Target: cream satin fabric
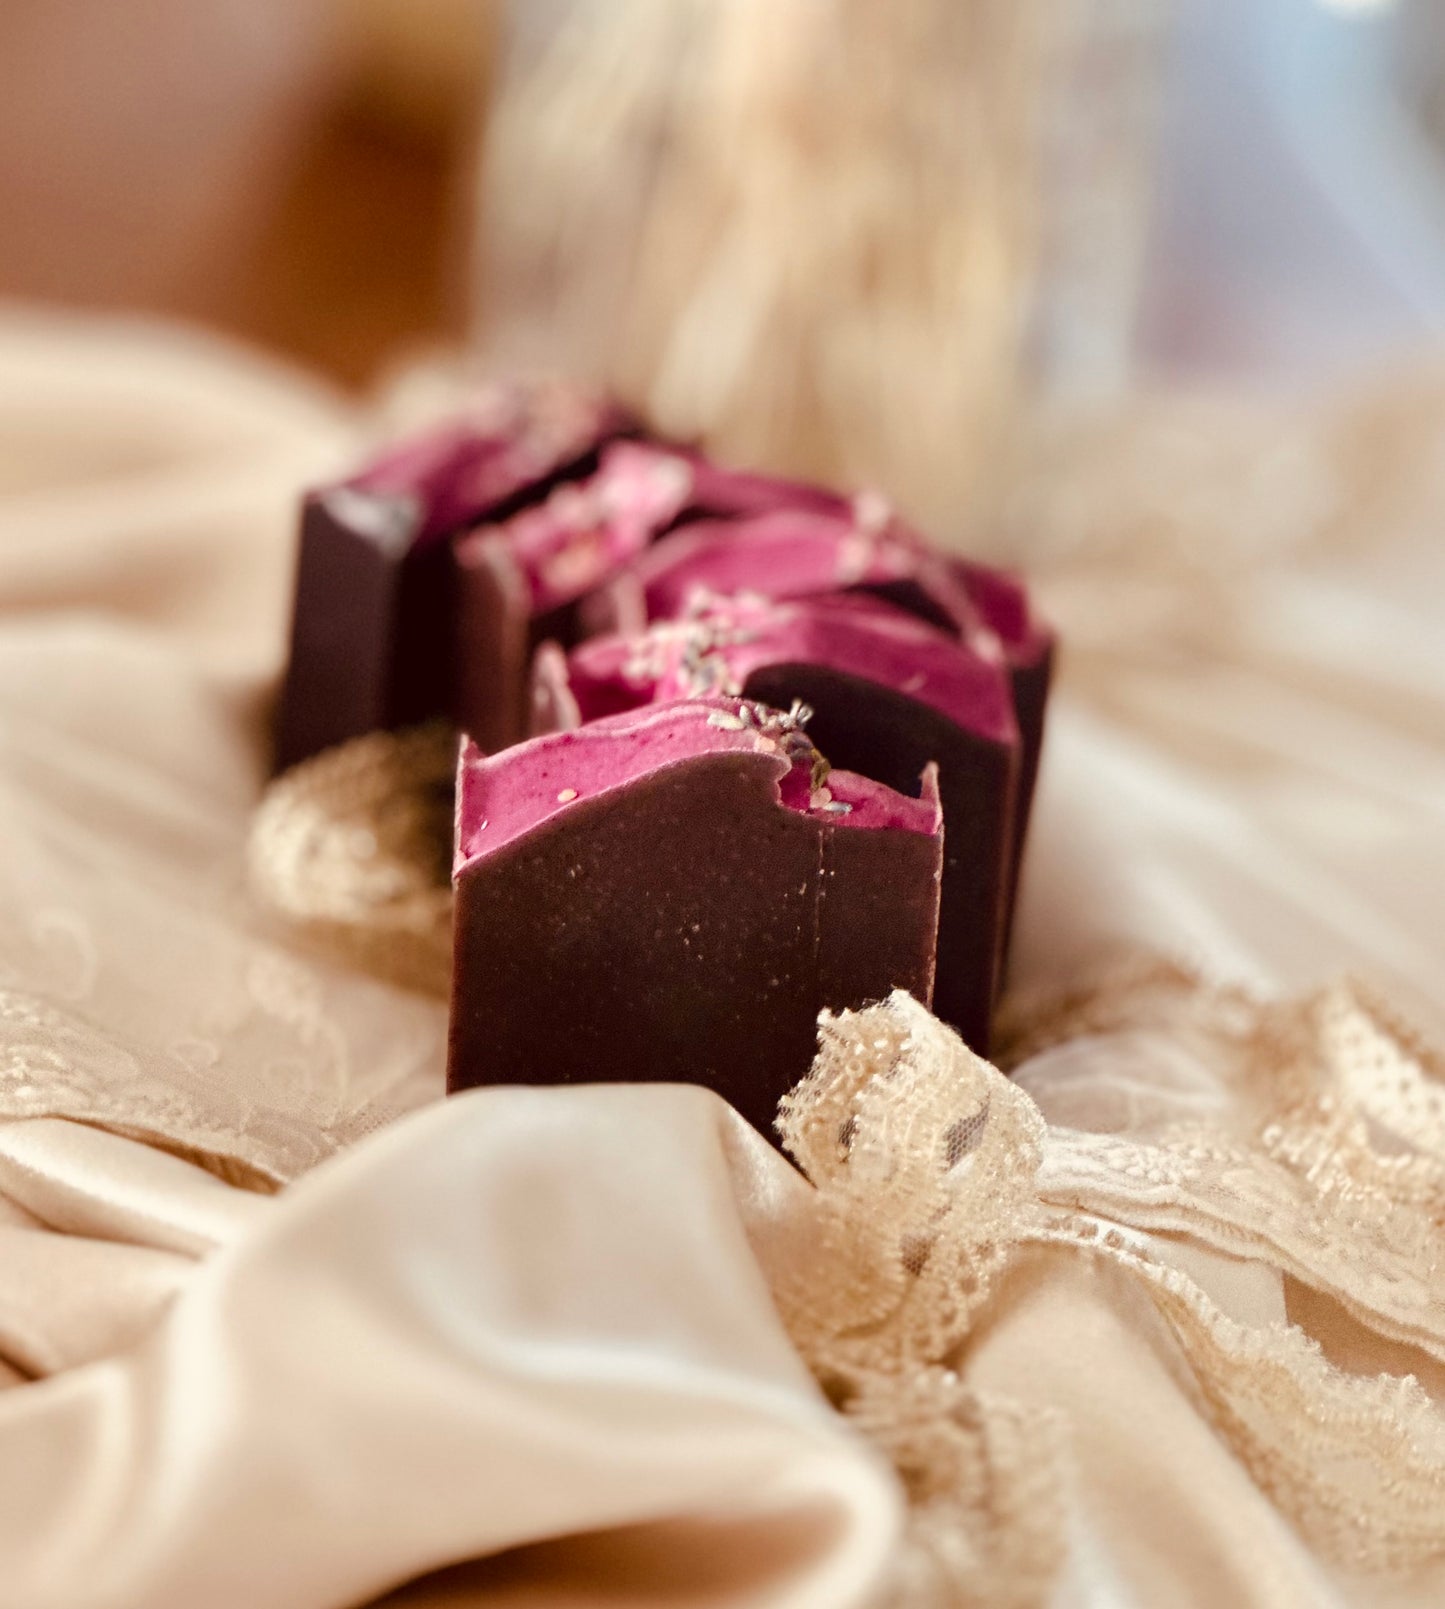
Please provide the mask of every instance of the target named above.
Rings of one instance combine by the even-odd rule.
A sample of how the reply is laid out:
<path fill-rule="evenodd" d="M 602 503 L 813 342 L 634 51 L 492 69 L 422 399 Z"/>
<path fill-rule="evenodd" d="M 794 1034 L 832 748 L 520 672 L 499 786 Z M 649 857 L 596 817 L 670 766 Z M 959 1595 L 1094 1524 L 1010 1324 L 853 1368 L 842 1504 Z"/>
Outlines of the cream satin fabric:
<path fill-rule="evenodd" d="M 1350 1376 L 1413 1371 L 1432 1392 L 1445 1371 L 1439 1266 L 1392 1220 L 1380 1231 L 1422 1302 L 1334 1277 L 1345 1234 L 1286 1244 L 1266 1211 L 1251 1240 L 1229 1215 L 1170 1218 L 1136 1158 L 1168 1159 L 1183 1116 L 1244 1136 L 1278 1066 L 1230 1061 L 1223 1032 L 1188 1017 L 1189 987 L 1123 988 L 1105 1016 L 1029 1048 L 1015 1088 L 942 1046 L 931 1087 L 971 1092 L 972 1127 L 987 1169 L 955 1226 L 961 1266 L 991 1270 L 925 1353 L 912 1330 L 863 1356 L 846 1314 L 899 1271 L 867 1264 L 871 1199 L 812 1164 L 815 1189 L 708 1094 L 670 1087 L 482 1092 L 441 1104 L 443 1007 L 288 946 L 255 912 L 242 886 L 244 829 L 262 779 L 259 725 L 285 618 L 293 489 L 346 455 L 359 423 L 295 377 L 162 333 L 14 318 L 0 339 L 0 1114 L 0 1603 L 20 1609 L 324 1609 L 401 1593 L 410 1604 L 809 1606 L 976 1601 L 1098 1606 L 1431 1604 L 1445 1593 L 1433 1532 L 1388 1569 L 1363 1541 L 1332 1548 L 1325 1495 L 1358 1490 L 1360 1515 L 1389 1514 L 1374 1488 L 1416 1446 L 1433 1490 L 1436 1420 L 1361 1397 Z M 1120 551 L 1043 554 L 1074 653 L 1053 731 L 1016 973 L 1024 990 L 1067 986 L 1123 943 L 1179 955 L 1210 976 L 1292 991 L 1359 964 L 1426 1015 L 1441 1005 L 1445 682 L 1431 645 L 1443 598 L 1436 545 L 1397 518 L 1389 545 L 1291 554 L 1244 585 L 1238 553 L 1161 578 Z M 964 1424 L 955 1478 L 931 1487 L 933 1400 L 913 1390 L 909 1358 Z M 1329 1487 L 1294 1486 L 1251 1447 L 1358 1465 Z M 928 1537 L 955 1537 L 952 1600 L 918 1559 Z M 1338 1228 L 1299 1173 L 1279 1183 L 1298 1218 Z M 1282 1320 L 1307 1327 L 1337 1369 L 1294 1347 Z M 1275 1375 L 1246 1356 L 1257 1332 L 1285 1359 Z M 1121 1137 L 1136 1161 L 1106 1171 Z"/>

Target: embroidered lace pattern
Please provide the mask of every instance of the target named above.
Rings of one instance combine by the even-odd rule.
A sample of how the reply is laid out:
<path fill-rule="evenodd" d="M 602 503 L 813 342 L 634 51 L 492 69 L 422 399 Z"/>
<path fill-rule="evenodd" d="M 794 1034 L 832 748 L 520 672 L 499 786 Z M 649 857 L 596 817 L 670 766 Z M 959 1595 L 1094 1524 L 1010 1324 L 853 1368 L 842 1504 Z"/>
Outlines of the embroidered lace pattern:
<path fill-rule="evenodd" d="M 1438 1061 L 1367 987 L 1347 980 L 1298 1001 L 1264 1002 L 1235 987 L 1208 987 L 1168 962 L 1144 962 L 1074 998 L 1017 1008 L 1025 1024 L 1006 1056 L 1025 1086 L 1045 1097 L 1056 1126 L 1039 1186 L 1049 1200 L 1146 1230 L 1184 1233 L 1235 1256 L 1262 1259 L 1340 1302 L 1354 1317 L 1391 1339 L 1445 1360 L 1445 1095 Z M 1189 1102 L 1142 1095 L 1127 1071 L 1142 1055 L 1194 1074 L 1194 1088 L 1211 1087 L 1215 1106 L 1206 1116 L 1188 1112 Z M 1067 1127 L 1071 1107 L 1088 1108 L 1101 1119 L 1083 1127 Z"/>
<path fill-rule="evenodd" d="M 993 1401 L 970 1388 L 954 1366 L 977 1317 L 1026 1233 L 1043 1225 L 1035 1187 L 1046 1129 L 1034 1104 L 905 994 L 883 1005 L 824 1019 L 814 1070 L 784 1101 L 779 1123 L 785 1144 L 820 1192 L 818 1255 L 791 1268 L 776 1291 L 785 1323 L 833 1400 L 894 1462 L 910 1499 L 909 1539 L 897 1562 L 892 1594 L 899 1604 L 1028 1603 L 1039 1597 L 1060 1557 L 1057 1436 L 1048 1417 L 1016 1403 Z"/>
<path fill-rule="evenodd" d="M 225 988 L 186 1018 L 176 1018 L 169 1040 L 130 1042 L 90 1021 L 88 995 L 58 1003 L 35 975 L 6 966 L 0 973 L 0 1120 L 59 1116 L 137 1138 L 192 1160 L 232 1184 L 269 1192 L 417 1103 L 417 1092 L 405 1089 L 432 1049 L 424 1032 L 400 1053 L 382 1053 L 375 1086 L 356 1066 L 351 1044 L 336 1026 L 318 974 L 279 951 L 255 944 L 238 956 Z"/>
<path fill-rule="evenodd" d="M 0 937 L 0 1120 L 57 1116 L 101 1126 L 184 1155 L 231 1182 L 268 1190 L 301 1174 L 342 1146 L 441 1092 L 444 1013 L 433 999 L 382 987 L 345 965 L 357 952 L 394 957 L 380 972 L 396 980 L 422 972 L 427 940 L 407 943 L 417 929 L 432 937 L 431 980 L 446 976 L 447 934 L 425 926 L 448 897 L 428 892 L 432 870 L 417 854 L 428 838 L 415 823 L 434 808 L 424 761 L 439 750 L 435 733 L 384 745 L 389 770 L 365 752 L 326 757 L 326 809 L 309 806 L 318 778 L 297 772 L 277 783 L 256 817 L 254 874 L 271 916 L 286 919 L 304 882 L 307 920 L 288 921 L 285 936 L 312 939 L 315 961 L 271 940 L 253 904 L 243 899 L 229 832 L 223 856 L 190 848 L 177 872 L 135 854 L 47 856 L 48 840 L 37 831 L 25 856 L 9 862 Z"/>

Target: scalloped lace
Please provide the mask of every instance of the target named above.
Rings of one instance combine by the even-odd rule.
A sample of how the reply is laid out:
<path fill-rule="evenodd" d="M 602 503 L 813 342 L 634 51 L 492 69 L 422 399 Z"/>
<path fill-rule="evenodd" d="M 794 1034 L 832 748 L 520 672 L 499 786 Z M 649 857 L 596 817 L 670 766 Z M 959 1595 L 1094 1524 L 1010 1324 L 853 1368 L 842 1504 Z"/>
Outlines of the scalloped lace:
<path fill-rule="evenodd" d="M 821 1194 L 823 1255 L 790 1271 L 777 1293 L 791 1332 L 836 1401 L 894 1460 L 914 1501 L 911 1535 L 894 1584 L 896 1602 L 1036 1603 L 1044 1599 L 1064 1550 L 1061 1492 L 1069 1475 L 1058 1427 L 1045 1412 L 971 1390 L 962 1375 L 968 1344 L 1004 1270 L 1027 1248 L 1044 1245 L 1113 1264 L 1144 1292 L 1179 1344 L 1211 1421 L 1267 1494 L 1328 1559 L 1356 1569 L 1399 1572 L 1445 1556 L 1445 1421 L 1411 1376 L 1362 1379 L 1335 1369 L 1303 1331 L 1286 1323 L 1253 1329 L 1228 1318 L 1189 1276 L 1155 1256 L 1141 1230 L 1166 1228 L 1245 1255 L 1273 1258 L 1346 1301 L 1359 1320 L 1439 1354 L 1445 1325 L 1430 1242 L 1439 1225 L 1438 1162 L 1415 1142 L 1438 1140 L 1439 1090 L 1400 1032 L 1360 994 L 1334 989 L 1295 1005 L 1266 1005 L 1159 963 L 1045 1009 L 1016 1053 L 1045 1046 L 1012 1083 L 906 996 L 826 1022 L 816 1068 L 784 1105 L 785 1142 Z M 1023 1083 L 1045 1058 L 1085 1039 L 1164 1028 L 1209 1042 L 1252 1111 L 1253 1139 L 1226 1140 L 1203 1123 L 1161 1121 L 1128 1138 L 1048 1125 Z"/>

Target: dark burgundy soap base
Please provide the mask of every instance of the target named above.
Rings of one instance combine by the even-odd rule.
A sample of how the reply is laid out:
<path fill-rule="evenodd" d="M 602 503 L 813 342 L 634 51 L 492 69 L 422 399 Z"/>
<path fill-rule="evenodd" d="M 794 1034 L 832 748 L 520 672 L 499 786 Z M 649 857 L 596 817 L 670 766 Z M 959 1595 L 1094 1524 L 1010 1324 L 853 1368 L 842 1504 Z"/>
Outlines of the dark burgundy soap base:
<path fill-rule="evenodd" d="M 565 478 L 584 475 L 597 465 L 599 444 L 632 426 L 612 407 L 543 387 L 534 393 L 502 391 L 477 427 L 458 423 L 405 442 L 344 482 L 314 490 L 303 499 L 288 666 L 275 717 L 273 764 L 277 772 L 349 738 L 454 713 L 456 641 L 452 536 L 476 522 L 506 518 Z"/>
<path fill-rule="evenodd" d="M 986 1054 L 1003 963 L 1012 875 L 1020 744 L 1007 673 L 992 642 L 985 654 L 876 600 L 834 597 L 779 604 L 754 599 L 700 598 L 691 620 L 658 624 L 642 634 L 591 639 L 566 657 L 550 645 L 539 651 L 533 666 L 532 711 L 537 730 L 575 728 L 585 721 L 660 699 L 717 690 L 784 710 L 796 703 L 808 706 L 807 735 L 838 765 L 904 794 L 917 794 L 924 768 L 937 761 L 946 835 L 934 1008 L 978 1051 Z"/>
<path fill-rule="evenodd" d="M 810 1068 L 819 1010 L 858 1007 L 901 987 L 927 1003 L 932 985 L 942 835 L 836 826 L 829 818 L 780 804 L 776 761 L 763 753 L 725 752 L 684 759 L 577 802 L 495 850 L 464 863 L 457 874 L 449 1090 L 487 1083 L 557 1084 L 638 1080 L 701 1083 L 717 1091 L 764 1134 L 770 1134 L 778 1100 Z"/>

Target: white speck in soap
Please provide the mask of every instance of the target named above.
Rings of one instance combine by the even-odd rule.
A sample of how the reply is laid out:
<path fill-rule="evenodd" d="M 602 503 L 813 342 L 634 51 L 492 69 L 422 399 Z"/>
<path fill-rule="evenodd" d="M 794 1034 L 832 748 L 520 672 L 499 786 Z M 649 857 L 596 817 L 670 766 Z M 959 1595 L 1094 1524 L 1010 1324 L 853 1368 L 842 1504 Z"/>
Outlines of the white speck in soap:
<path fill-rule="evenodd" d="M 578 797 L 578 793 L 576 789 L 568 787 L 561 790 L 557 795 L 557 801 L 564 803 L 573 801 Z"/>
<path fill-rule="evenodd" d="M 742 730 L 746 724 L 741 718 L 723 711 L 714 711 L 707 717 L 707 724 L 714 727 L 727 730 Z"/>

